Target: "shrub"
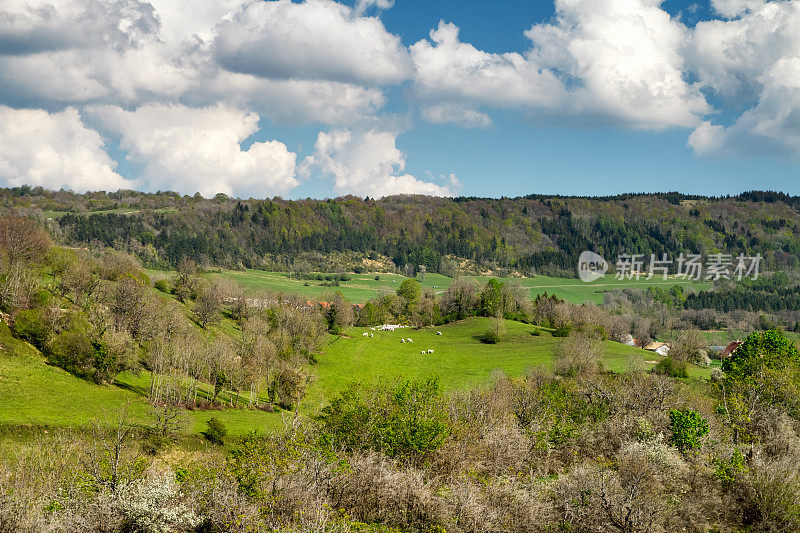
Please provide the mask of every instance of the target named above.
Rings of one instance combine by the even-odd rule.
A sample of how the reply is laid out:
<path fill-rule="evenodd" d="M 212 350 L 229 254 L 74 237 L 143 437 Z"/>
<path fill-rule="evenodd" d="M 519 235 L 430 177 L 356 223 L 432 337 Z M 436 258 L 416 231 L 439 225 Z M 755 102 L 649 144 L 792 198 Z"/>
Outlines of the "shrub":
<path fill-rule="evenodd" d="M 181 502 L 181 494 L 174 477 L 171 473 L 165 473 L 161 475 L 155 475 L 132 483 L 119 492 L 115 505 L 124 517 L 127 526 L 126 530 L 153 533 L 165 531 L 185 531 L 197 527 L 201 521 L 192 510 Z"/>
<path fill-rule="evenodd" d="M 560 341 L 555 350 L 554 372 L 558 375 L 572 377 L 595 374 L 601 369 L 599 361 L 603 354 L 603 345 L 599 341 L 581 336 L 573 336 Z"/>
<path fill-rule="evenodd" d="M 215 417 L 211 417 L 207 422 L 207 429 L 202 434 L 211 442 L 220 445 L 224 444 L 224 440 L 227 435 L 227 430 L 224 424 L 220 420 Z"/>
<path fill-rule="evenodd" d="M 479 339 L 482 343 L 489 344 L 495 344 L 499 342 L 500 338 L 497 332 L 493 329 L 490 329 L 480 336 Z"/>
<path fill-rule="evenodd" d="M 665 375 L 677 378 L 688 378 L 687 364 L 682 361 L 678 361 L 670 357 L 665 357 L 652 369 L 653 373 Z"/>
<path fill-rule="evenodd" d="M 154 284 L 154 288 L 160 291 L 161 292 L 166 293 L 170 292 L 170 290 L 169 283 L 164 279 L 159 279 L 161 280 L 157 280 Z"/>
<path fill-rule="evenodd" d="M 720 457 L 713 457 L 711 463 L 714 468 L 714 476 L 724 485 L 729 485 L 740 479 L 748 470 L 745 457 L 740 450 L 736 449 L 728 458 Z"/>
<path fill-rule="evenodd" d="M 87 376 L 93 366 L 95 358 L 95 347 L 89 338 L 85 335 L 77 331 L 71 330 L 60 333 L 52 340 L 52 348 L 48 358 L 50 362 L 72 373 Z"/>
<path fill-rule="evenodd" d="M 670 427 L 672 433 L 670 441 L 683 453 L 693 450 L 699 450 L 702 444 L 701 440 L 709 432 L 709 425 L 707 420 L 703 419 L 701 415 L 695 411 L 687 409 L 673 409 L 669 411 Z"/>
<path fill-rule="evenodd" d="M 14 330 L 16 334 L 25 339 L 41 350 L 47 342 L 52 332 L 44 317 L 43 313 L 41 309 L 21 310 L 17 315 L 14 324 Z"/>
<path fill-rule="evenodd" d="M 300 369 L 285 367 L 278 372 L 270 386 L 269 392 L 270 400 L 274 402 L 281 407 L 288 410 L 292 410 L 302 399 L 305 395 L 306 389 L 306 376 Z"/>
<path fill-rule="evenodd" d="M 552 334 L 553 337 L 557 337 L 562 338 L 568 336 L 572 328 L 572 325 L 563 325 L 556 327 Z"/>
<path fill-rule="evenodd" d="M 800 352 L 792 341 L 786 338 L 780 330 L 772 330 L 761 333 L 754 333 L 747 337 L 743 344 L 728 358 L 722 361 L 722 369 L 728 379 L 745 379 L 758 374 L 764 369 L 771 369 L 783 371 L 790 365 L 800 365 Z"/>
<path fill-rule="evenodd" d="M 358 383 L 347 388 L 324 409 L 318 420 L 325 438 L 333 444 L 351 449 L 371 448 L 382 452 L 391 457 L 420 458 L 439 448 L 450 434 L 446 411 L 443 407 L 441 391 L 436 378 L 422 382 L 399 381 L 392 387 L 381 387 L 364 390 Z"/>

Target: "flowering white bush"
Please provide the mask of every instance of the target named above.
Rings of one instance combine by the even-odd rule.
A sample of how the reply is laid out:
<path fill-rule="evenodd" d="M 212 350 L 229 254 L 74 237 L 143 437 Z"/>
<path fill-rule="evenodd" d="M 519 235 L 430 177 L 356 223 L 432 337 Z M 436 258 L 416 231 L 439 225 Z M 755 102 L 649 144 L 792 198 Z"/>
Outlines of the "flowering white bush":
<path fill-rule="evenodd" d="M 191 509 L 187 508 L 180 500 L 181 494 L 173 474 L 169 472 L 152 475 L 131 484 L 119 491 L 118 498 L 119 510 L 129 525 L 135 531 L 146 533 L 159 533 L 192 528 L 198 525 L 200 520 Z"/>

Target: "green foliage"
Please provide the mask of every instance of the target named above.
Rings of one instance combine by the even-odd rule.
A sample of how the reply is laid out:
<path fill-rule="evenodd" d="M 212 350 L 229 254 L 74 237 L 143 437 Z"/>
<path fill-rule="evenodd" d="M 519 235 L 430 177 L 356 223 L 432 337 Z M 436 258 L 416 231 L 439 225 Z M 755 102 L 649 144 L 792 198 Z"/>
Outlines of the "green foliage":
<path fill-rule="evenodd" d="M 169 293 L 170 291 L 170 287 L 168 281 L 165 279 L 158 279 L 154 284 L 154 288 L 163 293 Z"/>
<path fill-rule="evenodd" d="M 396 291 L 396 294 L 401 297 L 406 299 L 411 304 L 415 303 L 419 300 L 421 293 L 421 287 L 419 282 L 410 278 L 403 281 Z"/>
<path fill-rule="evenodd" d="M 670 441 L 683 453 L 700 449 L 702 444 L 702 438 L 709 433 L 709 425 L 707 420 L 703 419 L 699 413 L 689 409 L 673 409 L 669 412 L 671 436 Z"/>
<path fill-rule="evenodd" d="M 357 384 L 352 384 L 338 395 L 322 412 L 318 418 L 324 438 L 333 445 L 353 449 L 371 448 L 381 451 L 391 457 L 421 458 L 439 448 L 451 433 L 442 403 L 443 399 L 437 379 L 429 379 L 421 382 L 400 381 L 389 387 L 385 386 L 367 389 Z"/>
<path fill-rule="evenodd" d="M 202 434 L 211 442 L 220 445 L 224 444 L 224 441 L 227 435 L 227 429 L 222 421 L 215 417 L 211 417 L 207 422 L 207 428 Z"/>
<path fill-rule="evenodd" d="M 767 369 L 781 371 L 790 367 L 795 368 L 800 364 L 800 353 L 794 343 L 790 340 L 779 330 L 772 330 L 761 333 L 754 333 L 747 337 L 743 344 L 728 358 L 722 362 L 722 369 L 728 379 L 737 380 L 752 378 L 762 371 Z"/>
<path fill-rule="evenodd" d="M 403 281 L 395 293 L 403 300 L 404 305 L 402 311 L 402 315 L 407 318 L 412 317 L 416 311 L 422 294 L 420 282 L 410 278 Z"/>
<path fill-rule="evenodd" d="M 553 337 L 563 338 L 568 336 L 572 329 L 572 325 L 566 324 L 557 326 L 552 333 Z"/>
<path fill-rule="evenodd" d="M 93 365 L 95 357 L 95 347 L 89 338 L 83 333 L 73 330 L 61 332 L 53 338 L 52 345 L 48 358 L 50 362 L 72 373 L 84 376 L 88 375 Z"/>
<path fill-rule="evenodd" d="M 324 452 L 317 449 L 303 432 L 297 431 L 292 427 L 283 435 L 276 437 L 263 437 L 252 431 L 245 435 L 227 457 L 227 469 L 236 481 L 243 494 L 253 499 L 268 502 L 274 501 L 284 489 L 276 480 L 301 470 L 306 463 L 303 456 L 316 455 Z M 328 458 L 323 455 L 322 461 Z"/>
<path fill-rule="evenodd" d="M 718 388 L 717 393 L 728 415 L 726 421 L 737 439 L 746 442 L 755 442 L 759 440 L 761 431 L 753 424 L 757 410 L 767 407 L 780 409 L 796 419 L 800 419 L 800 355 L 796 346 L 779 331 L 773 330 L 764 332 L 751 334 L 739 348 L 727 359 L 723 360 L 722 365 L 724 379 L 717 383 Z"/>
<path fill-rule="evenodd" d="M 14 330 L 17 335 L 27 340 L 39 349 L 43 349 L 52 334 L 51 326 L 45 321 L 44 312 L 42 309 L 21 310 L 17 315 L 14 324 Z"/>
<path fill-rule="evenodd" d="M 724 485 L 730 485 L 739 480 L 749 471 L 744 454 L 739 449 L 735 449 L 728 458 L 716 456 L 712 458 L 711 463 L 713 468 L 714 476 Z"/>
<path fill-rule="evenodd" d="M 492 278 L 486 284 L 481 294 L 481 313 L 485 316 L 495 316 L 503 312 L 505 306 L 503 284 L 496 279 Z"/>
<path fill-rule="evenodd" d="M 269 394 L 270 399 L 282 407 L 289 410 L 295 409 L 304 396 L 306 388 L 306 377 L 303 372 L 298 369 L 284 367 L 278 372 L 270 386 Z"/>
<path fill-rule="evenodd" d="M 687 378 L 688 376 L 687 363 L 667 356 L 660 360 L 652 370 L 653 373 L 665 375 L 676 378 Z"/>
<path fill-rule="evenodd" d="M 487 344 L 495 344 L 499 342 L 500 337 L 494 327 L 489 329 L 478 338 L 482 343 Z"/>

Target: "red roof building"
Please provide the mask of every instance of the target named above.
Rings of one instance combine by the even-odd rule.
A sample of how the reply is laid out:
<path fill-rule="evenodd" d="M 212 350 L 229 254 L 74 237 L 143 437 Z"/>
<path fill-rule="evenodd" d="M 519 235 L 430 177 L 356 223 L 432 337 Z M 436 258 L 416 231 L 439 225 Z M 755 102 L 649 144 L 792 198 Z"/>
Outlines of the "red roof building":
<path fill-rule="evenodd" d="M 732 355 L 743 343 L 740 341 L 732 341 L 721 353 L 719 358 L 726 358 Z"/>

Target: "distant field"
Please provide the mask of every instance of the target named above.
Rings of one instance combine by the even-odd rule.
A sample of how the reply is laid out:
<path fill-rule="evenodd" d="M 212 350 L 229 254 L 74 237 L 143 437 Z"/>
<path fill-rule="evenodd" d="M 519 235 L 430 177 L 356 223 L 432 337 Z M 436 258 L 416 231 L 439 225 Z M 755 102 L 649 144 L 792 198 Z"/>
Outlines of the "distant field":
<path fill-rule="evenodd" d="M 425 378 L 429 376 L 438 376 L 443 387 L 448 390 L 465 388 L 486 383 L 495 370 L 516 377 L 535 367 L 552 367 L 554 349 L 560 339 L 552 337 L 548 331 L 518 322 L 506 321 L 502 341 L 494 345 L 480 343 L 477 337 L 485 332 L 493 323 L 489 318 L 474 318 L 444 326 L 419 330 L 403 329 L 394 332 L 374 331 L 369 328 L 354 328 L 346 333 L 352 338 L 338 338 L 323 348 L 318 364 L 310 368 L 317 381 L 311 400 L 318 394 L 329 396 L 357 377 L 365 381 L 383 381 L 396 378 Z M 607 370 L 622 372 L 629 370 L 632 363 L 648 366 L 646 362 L 659 359 L 658 354 L 611 341 L 604 341 L 605 353 L 602 363 Z M 693 366 L 690 372 L 693 377 L 706 378 L 711 370 Z M 414 343 L 401 343 L 400 338 L 411 338 Z M 423 350 L 434 349 L 434 354 L 419 354 Z M 362 337 L 363 332 L 371 333 L 374 337 Z M 531 332 L 540 330 L 540 336 L 533 336 Z M 444 335 L 435 335 L 440 330 Z"/>
<path fill-rule="evenodd" d="M 552 363 L 554 346 L 559 341 L 543 330 L 540 336 L 530 335 L 537 327 L 508 321 L 502 341 L 495 345 L 484 345 L 475 338 L 490 326 L 491 320 L 484 318 L 474 318 L 440 327 L 443 336 L 436 336 L 437 328 L 418 330 L 403 329 L 395 332 L 372 331 L 368 328 L 352 328 L 346 337 L 333 337 L 322 349 L 317 364 L 308 367 L 311 378 L 307 397 L 301 405 L 302 412 L 315 412 L 325 401 L 350 382 L 359 381 L 371 382 L 399 378 L 422 378 L 437 376 L 448 391 L 487 383 L 495 370 L 515 377 L 536 366 L 549 367 Z M 111 420 L 122 405 L 127 404 L 134 421 L 147 424 L 149 408 L 146 399 L 139 391 L 147 386 L 149 377 L 146 372 L 139 375 L 121 374 L 118 378 L 120 386 L 102 387 L 77 378 L 60 369 L 47 365 L 40 354 L 26 343 L 13 338 L 5 324 L 0 325 L 0 425 L 88 426 L 98 420 Z M 271 414 L 255 410 L 230 409 L 222 411 L 188 412 L 188 432 L 195 434 L 202 430 L 207 419 L 214 415 L 223 421 L 234 436 L 251 430 L 270 431 L 281 427 L 285 412 Z M 648 366 L 645 361 L 659 359 L 654 353 L 608 341 L 605 345 L 604 367 L 615 372 L 625 372 L 633 361 Z M 708 377 L 711 370 L 692 366 L 690 375 L 701 378 Z M 433 349 L 435 353 L 420 355 L 421 349 Z M 400 338 L 413 338 L 413 343 L 400 343 Z M 362 337 L 363 332 L 373 333 L 373 337 Z"/>
<path fill-rule="evenodd" d="M 95 214 L 101 215 L 108 214 L 126 215 L 139 213 L 142 209 L 127 207 L 122 207 L 113 209 L 89 211 L 74 212 L 70 214 L 89 216 Z M 42 216 L 46 218 L 59 219 L 70 212 L 65 211 L 43 211 Z M 177 212 L 178 208 L 159 208 L 151 210 L 152 212 L 157 213 Z"/>
<path fill-rule="evenodd" d="M 257 270 L 235 271 L 226 270 L 218 274 L 210 274 L 211 277 L 230 279 L 253 291 L 264 289 L 298 294 L 304 297 L 317 299 L 334 291 L 340 291 L 346 299 L 358 303 L 362 303 L 381 295 L 394 292 L 405 277 L 397 274 L 352 274 L 352 280 L 340 283 L 339 287 L 325 287 L 318 281 L 292 279 L 287 273 L 275 272 L 266 272 Z M 710 288 L 712 284 L 685 280 L 672 277 L 665 280 L 659 278 L 651 280 L 618 280 L 610 275 L 587 284 L 577 279 L 537 276 L 532 278 L 496 278 L 501 281 L 514 281 L 529 289 L 532 298 L 544 292 L 555 295 L 572 303 L 600 303 L 603 299 L 603 293 L 618 288 L 636 288 L 645 289 L 652 286 L 670 287 L 677 284 L 698 290 Z M 438 292 L 444 291 L 453 279 L 439 274 L 426 274 L 424 279 L 417 278 L 425 288 Z M 485 283 L 490 277 L 475 277 L 480 283 Z M 151 271 L 155 277 L 164 276 L 163 272 Z"/>

